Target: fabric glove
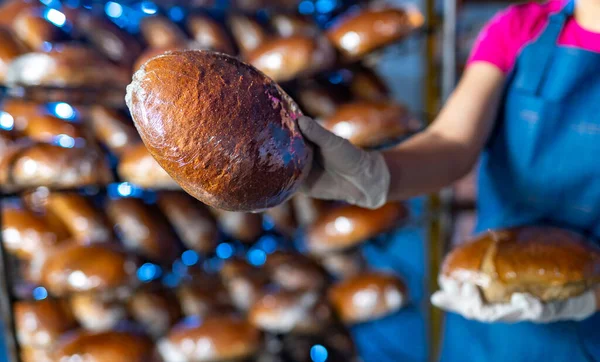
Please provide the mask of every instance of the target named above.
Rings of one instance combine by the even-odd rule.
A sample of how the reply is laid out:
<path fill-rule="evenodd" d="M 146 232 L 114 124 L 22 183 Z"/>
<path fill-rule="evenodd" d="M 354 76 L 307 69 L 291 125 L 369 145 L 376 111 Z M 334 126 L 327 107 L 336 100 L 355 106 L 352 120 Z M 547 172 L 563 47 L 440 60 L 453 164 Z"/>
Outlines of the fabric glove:
<path fill-rule="evenodd" d="M 373 209 L 381 207 L 386 201 L 390 180 L 390 174 L 386 163 L 381 153 L 374 151 L 370 152 L 357 148 L 348 141 L 328 131 L 315 121 L 307 117 L 301 117 L 298 122 L 301 131 L 306 138 L 315 145 L 315 160 L 310 173 L 302 189 L 308 196 L 320 199 L 341 200 L 363 207 Z"/>
<path fill-rule="evenodd" d="M 536 323 L 546 323 L 569 320 L 579 321 L 585 319 L 594 314 L 597 308 L 595 293 L 591 290 L 579 296 L 560 301 L 544 303 L 529 294 L 519 293 L 513 294 L 509 303 L 499 303 L 487 304 L 482 298 L 479 289 L 471 283 L 461 283 L 448 279 L 440 279 L 441 290 L 433 294 L 431 298 L 431 303 L 443 310 L 458 313 L 466 318 L 486 322 L 501 322 L 514 323 L 524 321 L 530 321 Z"/>

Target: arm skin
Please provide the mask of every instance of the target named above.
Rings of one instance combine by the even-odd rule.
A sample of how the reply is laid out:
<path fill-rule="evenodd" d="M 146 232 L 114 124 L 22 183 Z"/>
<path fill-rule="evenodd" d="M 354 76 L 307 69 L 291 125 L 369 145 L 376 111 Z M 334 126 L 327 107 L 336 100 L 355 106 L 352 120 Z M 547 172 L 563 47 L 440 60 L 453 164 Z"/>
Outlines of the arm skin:
<path fill-rule="evenodd" d="M 600 311 L 600 287 L 596 287 L 594 293 L 595 291 L 596 303 L 596 310 L 599 311 Z"/>
<path fill-rule="evenodd" d="M 388 200 L 401 200 L 422 194 L 436 191 L 453 183 L 472 169 L 493 127 L 505 81 L 505 75 L 494 65 L 483 62 L 476 62 L 468 67 L 458 85 L 435 121 L 424 131 L 390 150 L 384 152 L 384 157 L 389 168 L 391 177 Z"/>

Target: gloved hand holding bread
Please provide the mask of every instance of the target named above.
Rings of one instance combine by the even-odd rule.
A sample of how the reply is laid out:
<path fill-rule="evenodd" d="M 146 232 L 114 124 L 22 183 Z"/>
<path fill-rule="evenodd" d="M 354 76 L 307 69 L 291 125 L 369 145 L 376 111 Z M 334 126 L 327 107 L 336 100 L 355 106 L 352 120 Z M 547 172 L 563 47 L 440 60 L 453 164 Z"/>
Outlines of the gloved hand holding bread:
<path fill-rule="evenodd" d="M 432 295 L 431 300 L 434 305 L 448 311 L 458 313 L 467 318 L 487 322 L 505 322 L 512 323 L 526 321 L 545 323 L 567 320 L 582 320 L 597 312 L 600 293 L 600 249 L 578 234 L 554 227 L 523 227 L 486 232 L 472 241 L 458 247 L 447 256 L 439 280 L 441 290 Z"/>

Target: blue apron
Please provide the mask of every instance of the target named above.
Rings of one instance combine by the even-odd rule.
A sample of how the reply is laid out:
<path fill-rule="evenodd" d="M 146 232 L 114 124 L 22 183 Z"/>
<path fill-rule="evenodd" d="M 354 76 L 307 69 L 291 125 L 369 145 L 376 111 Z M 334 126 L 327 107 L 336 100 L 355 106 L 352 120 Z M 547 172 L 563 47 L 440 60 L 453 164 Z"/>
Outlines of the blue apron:
<path fill-rule="evenodd" d="M 373 268 L 393 272 L 398 275 L 406 282 L 410 295 L 410 304 L 398 312 L 380 319 L 352 326 L 351 332 L 363 362 L 426 362 L 428 353 L 427 336 L 425 313 L 428 306 L 428 300 L 425 289 L 426 264 L 425 245 L 424 241 L 426 237 L 422 221 L 424 212 L 425 198 L 418 198 L 409 201 L 407 204 L 411 211 L 412 222 L 399 228 L 394 232 L 381 239 L 365 244 L 362 250 L 368 262 Z"/>
<path fill-rule="evenodd" d="M 552 15 L 546 28 L 537 40 L 524 48 L 507 85 L 503 108 L 482 158 L 479 179 L 478 232 L 488 229 L 530 224 L 551 224 L 579 231 L 596 239 L 600 238 L 600 54 L 580 49 L 558 46 L 557 40 L 566 21 L 573 13 L 575 2 L 571 0 L 560 13 Z M 453 362 L 486 361 L 532 362 L 600 361 L 600 312 L 582 322 L 566 322 L 547 324 L 520 323 L 516 324 L 487 324 L 467 320 L 456 314 L 448 313 L 445 324 L 445 332 L 441 360 Z"/>

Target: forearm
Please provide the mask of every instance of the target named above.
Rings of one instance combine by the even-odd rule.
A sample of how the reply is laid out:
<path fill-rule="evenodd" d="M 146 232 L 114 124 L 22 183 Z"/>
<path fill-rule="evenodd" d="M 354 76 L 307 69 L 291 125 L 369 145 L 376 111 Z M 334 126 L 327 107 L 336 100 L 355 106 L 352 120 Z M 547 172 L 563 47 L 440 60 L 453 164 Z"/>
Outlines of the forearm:
<path fill-rule="evenodd" d="M 470 150 L 463 144 L 446 139 L 435 131 L 426 131 L 408 140 L 398 147 L 383 154 L 390 171 L 390 188 L 388 196 L 388 200 L 401 200 L 427 193 L 434 192 L 456 181 L 470 171 L 477 158 L 478 151 Z"/>
<path fill-rule="evenodd" d="M 600 287 L 596 287 L 594 291 L 595 292 L 596 304 L 596 310 L 600 312 Z"/>
<path fill-rule="evenodd" d="M 324 199 L 343 200 L 356 205 L 369 208 L 377 208 L 387 201 L 404 199 L 424 193 L 436 190 L 451 183 L 470 170 L 479 154 L 492 128 L 504 80 L 504 73 L 493 65 L 485 63 L 480 64 L 474 63 L 467 68 L 459 85 L 434 123 L 425 131 L 415 136 L 391 150 L 380 153 L 370 153 L 356 147 L 349 142 L 329 132 L 313 120 L 302 116 L 297 122 L 304 136 L 315 145 L 318 157 L 303 186 L 305 193 L 312 197 Z"/>
<path fill-rule="evenodd" d="M 397 147 L 384 153 L 391 177 L 388 199 L 398 200 L 438 190 L 452 183 L 468 172 L 473 166 L 492 130 L 502 92 L 505 76 L 497 67 L 486 63 L 475 63 L 468 68 L 456 89 L 434 122 L 428 129 L 403 143 Z"/>

